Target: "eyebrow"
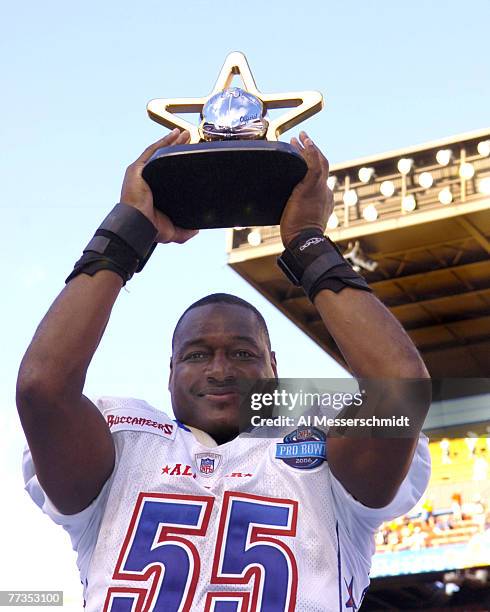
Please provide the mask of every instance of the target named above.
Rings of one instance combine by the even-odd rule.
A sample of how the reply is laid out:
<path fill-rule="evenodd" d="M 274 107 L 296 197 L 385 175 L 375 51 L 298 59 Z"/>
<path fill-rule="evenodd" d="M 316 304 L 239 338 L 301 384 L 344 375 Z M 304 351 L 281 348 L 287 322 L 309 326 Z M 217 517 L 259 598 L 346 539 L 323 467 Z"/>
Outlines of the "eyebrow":
<path fill-rule="evenodd" d="M 181 353 L 188 349 L 190 346 L 197 345 L 208 345 L 207 341 L 205 337 L 199 337 L 184 342 L 178 350 Z M 261 350 L 255 339 L 249 336 L 241 335 L 234 335 L 229 338 L 233 341 L 239 341 L 246 342 L 251 345 L 255 347 L 257 351 Z"/>

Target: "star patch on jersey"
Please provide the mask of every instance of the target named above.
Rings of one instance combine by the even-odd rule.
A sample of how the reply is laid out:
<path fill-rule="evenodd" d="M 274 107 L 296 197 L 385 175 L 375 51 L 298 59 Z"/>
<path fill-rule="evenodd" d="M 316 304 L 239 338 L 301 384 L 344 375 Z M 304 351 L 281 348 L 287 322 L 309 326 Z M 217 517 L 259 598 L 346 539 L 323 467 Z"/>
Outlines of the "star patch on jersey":
<path fill-rule="evenodd" d="M 326 435 L 320 430 L 314 427 L 298 428 L 285 436 L 282 443 L 276 443 L 276 451 L 275 458 L 282 460 L 288 465 L 297 469 L 312 469 L 321 465 L 326 459 Z"/>
<path fill-rule="evenodd" d="M 192 476 L 194 479 L 196 476 L 193 472 L 191 466 L 186 464 L 176 463 L 177 464 L 166 465 L 161 468 L 161 475 L 178 476 Z"/>
<path fill-rule="evenodd" d="M 199 453 L 195 455 L 195 459 L 198 473 L 203 476 L 208 477 L 213 475 L 218 468 L 221 462 L 222 456 L 216 453 L 207 452 L 209 453 Z"/>

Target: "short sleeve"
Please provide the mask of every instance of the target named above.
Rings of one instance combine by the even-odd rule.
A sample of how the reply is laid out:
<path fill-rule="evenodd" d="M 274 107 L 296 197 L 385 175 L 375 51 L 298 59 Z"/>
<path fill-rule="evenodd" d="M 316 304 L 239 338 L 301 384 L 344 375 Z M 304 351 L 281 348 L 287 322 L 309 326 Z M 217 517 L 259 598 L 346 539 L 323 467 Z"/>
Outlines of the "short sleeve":
<path fill-rule="evenodd" d="M 39 483 L 30 451 L 27 444 L 23 452 L 22 470 L 26 491 L 37 506 L 55 523 L 63 527 L 68 533 L 71 539 L 73 549 L 78 553 L 77 564 L 82 574 L 87 567 L 97 540 L 100 524 L 112 481 L 112 475 L 108 480 L 97 497 L 92 501 L 90 505 L 78 513 L 67 515 L 60 512 L 51 501 Z"/>
<path fill-rule="evenodd" d="M 409 512 L 418 502 L 426 490 L 430 477 L 431 463 L 427 436 L 420 434 L 418 444 L 408 472 L 393 500 L 387 506 L 379 508 L 372 508 L 365 506 L 354 498 L 331 473 L 331 485 L 336 514 L 343 526 L 352 537 L 360 531 L 375 532 L 382 522 L 391 520 Z"/>
<path fill-rule="evenodd" d="M 95 546 L 100 525 L 116 470 L 119 462 L 119 449 L 114 436 L 115 444 L 115 466 L 112 474 L 104 485 L 101 491 L 91 504 L 79 513 L 68 515 L 62 513 L 57 509 L 39 483 L 30 451 L 27 445 L 24 450 L 22 466 L 25 488 L 33 501 L 54 523 L 61 526 L 69 533 L 74 550 L 84 557 L 88 549 Z M 106 420 L 112 434 L 120 430 L 147 431 L 173 439 L 176 429 L 175 424 L 163 413 L 157 410 L 142 400 L 107 396 L 96 399 L 95 404 Z"/>

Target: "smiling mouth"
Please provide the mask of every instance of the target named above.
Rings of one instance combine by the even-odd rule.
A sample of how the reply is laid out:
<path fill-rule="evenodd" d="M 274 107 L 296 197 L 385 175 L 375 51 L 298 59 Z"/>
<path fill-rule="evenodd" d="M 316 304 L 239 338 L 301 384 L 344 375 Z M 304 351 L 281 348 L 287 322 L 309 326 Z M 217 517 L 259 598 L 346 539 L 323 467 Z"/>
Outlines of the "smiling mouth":
<path fill-rule="evenodd" d="M 220 403 L 224 403 L 232 401 L 236 401 L 240 396 L 240 395 L 236 389 L 224 388 L 222 389 L 209 389 L 202 392 L 198 393 L 198 397 L 204 398 L 211 401 Z"/>

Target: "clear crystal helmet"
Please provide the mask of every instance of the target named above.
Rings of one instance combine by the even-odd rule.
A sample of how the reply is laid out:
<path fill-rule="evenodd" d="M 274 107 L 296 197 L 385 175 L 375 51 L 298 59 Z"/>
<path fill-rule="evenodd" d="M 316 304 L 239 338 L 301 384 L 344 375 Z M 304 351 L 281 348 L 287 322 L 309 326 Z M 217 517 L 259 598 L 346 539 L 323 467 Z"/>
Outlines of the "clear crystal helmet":
<path fill-rule="evenodd" d="M 226 89 L 211 97 L 203 107 L 202 118 L 199 128 L 200 138 L 206 141 L 244 139 L 261 139 L 265 137 L 269 125 L 267 120 L 264 116 L 264 109 L 262 101 L 257 97 L 237 87 Z"/>

